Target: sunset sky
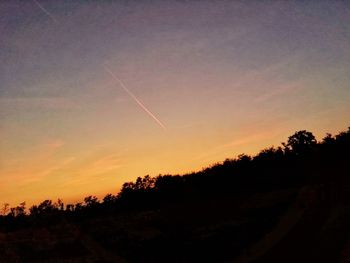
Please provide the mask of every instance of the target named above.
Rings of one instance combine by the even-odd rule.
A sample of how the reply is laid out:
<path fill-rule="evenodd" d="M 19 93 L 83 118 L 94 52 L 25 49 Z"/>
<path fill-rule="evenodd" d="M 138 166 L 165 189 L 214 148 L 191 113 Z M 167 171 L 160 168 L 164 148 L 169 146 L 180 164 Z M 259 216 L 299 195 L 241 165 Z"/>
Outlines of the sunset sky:
<path fill-rule="evenodd" d="M 306 129 L 312 131 L 319 140 L 328 132 L 335 134 L 350 127 L 350 1 L 86 1 L 12 1 L 0 2 L 0 204 L 7 202 L 14 206 L 23 201 L 29 204 L 60 197 L 66 202 L 75 202 L 88 195 L 103 197 L 107 192 L 117 193 L 123 183 L 145 175 L 185 173 L 198 170 L 215 162 L 234 157 L 241 153 L 253 154 L 267 146 L 278 146 L 297 130 Z"/>

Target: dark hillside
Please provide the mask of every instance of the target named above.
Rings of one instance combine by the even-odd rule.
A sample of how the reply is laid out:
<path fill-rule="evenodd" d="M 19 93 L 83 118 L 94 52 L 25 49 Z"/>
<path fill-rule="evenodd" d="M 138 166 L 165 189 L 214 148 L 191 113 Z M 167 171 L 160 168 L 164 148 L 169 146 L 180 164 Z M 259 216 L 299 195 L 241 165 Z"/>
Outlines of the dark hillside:
<path fill-rule="evenodd" d="M 345 262 L 349 256 L 350 228 L 350 177 L 348 169 L 350 158 L 350 129 L 335 136 L 328 135 L 319 143 L 310 132 L 300 131 L 291 136 L 281 147 L 265 149 L 255 156 L 240 155 L 235 159 L 229 159 L 198 172 L 184 175 L 161 175 L 155 178 L 148 176 L 124 184 L 120 193 L 116 195 L 108 195 L 101 201 L 93 196 L 86 197 L 83 204 L 66 205 L 61 201 L 54 203 L 48 200 L 30 208 L 30 213 L 26 214 L 25 203 L 13 208 L 0 218 L 0 262 L 198 262 Z"/>

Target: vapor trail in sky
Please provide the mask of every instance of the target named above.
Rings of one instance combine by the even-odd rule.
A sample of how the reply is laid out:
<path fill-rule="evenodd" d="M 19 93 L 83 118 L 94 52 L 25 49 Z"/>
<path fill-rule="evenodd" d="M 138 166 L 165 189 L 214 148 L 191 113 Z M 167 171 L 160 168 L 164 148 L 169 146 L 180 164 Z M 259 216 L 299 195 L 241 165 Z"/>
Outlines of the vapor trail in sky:
<path fill-rule="evenodd" d="M 108 72 L 121 86 L 134 101 L 159 125 L 162 129 L 166 130 L 166 128 L 164 124 L 148 109 L 124 84 L 106 65 L 103 65 L 106 72 Z"/>
<path fill-rule="evenodd" d="M 48 16 L 56 23 L 58 23 L 58 22 L 49 11 L 46 10 L 37 0 L 33 0 L 40 9 Z"/>

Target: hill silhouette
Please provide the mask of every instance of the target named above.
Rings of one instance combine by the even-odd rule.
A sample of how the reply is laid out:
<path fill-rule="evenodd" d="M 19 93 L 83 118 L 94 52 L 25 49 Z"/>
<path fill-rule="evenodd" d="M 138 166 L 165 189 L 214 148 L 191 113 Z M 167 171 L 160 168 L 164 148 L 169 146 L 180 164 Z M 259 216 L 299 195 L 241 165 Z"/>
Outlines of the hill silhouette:
<path fill-rule="evenodd" d="M 82 203 L 64 204 L 62 200 L 46 200 L 27 209 L 25 202 L 11 208 L 5 203 L 0 220 L 0 262 L 223 262 L 350 262 L 350 257 L 350 129 L 333 136 L 329 134 L 318 143 L 311 132 L 303 130 L 293 134 L 279 148 L 270 147 L 253 156 L 243 154 L 233 159 L 228 159 L 197 172 L 183 175 L 160 175 L 156 177 L 145 176 L 124 184 L 119 193 L 106 195 L 101 201 L 94 196 L 87 196 Z"/>

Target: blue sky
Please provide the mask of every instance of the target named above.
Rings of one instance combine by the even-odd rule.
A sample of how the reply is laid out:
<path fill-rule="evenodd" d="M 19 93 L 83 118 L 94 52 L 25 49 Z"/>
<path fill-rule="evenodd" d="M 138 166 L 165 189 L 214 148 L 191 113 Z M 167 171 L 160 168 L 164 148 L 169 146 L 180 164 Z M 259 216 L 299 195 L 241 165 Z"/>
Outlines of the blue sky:
<path fill-rule="evenodd" d="M 14 203 L 23 201 L 34 202 L 47 198 L 77 199 L 87 194 L 103 194 L 109 191 L 117 191 L 123 182 L 147 174 L 188 172 L 243 152 L 254 153 L 267 146 L 278 145 L 297 129 L 309 129 L 321 138 L 327 132 L 335 133 L 349 126 L 350 100 L 350 3 L 343 1 L 95 1 L 37 1 L 10 1 L 0 3 L 0 60 L 0 116 L 1 120 L 0 163 L 1 200 Z M 145 107 L 167 127 L 165 132 L 149 115 L 103 68 L 105 63 Z"/>

